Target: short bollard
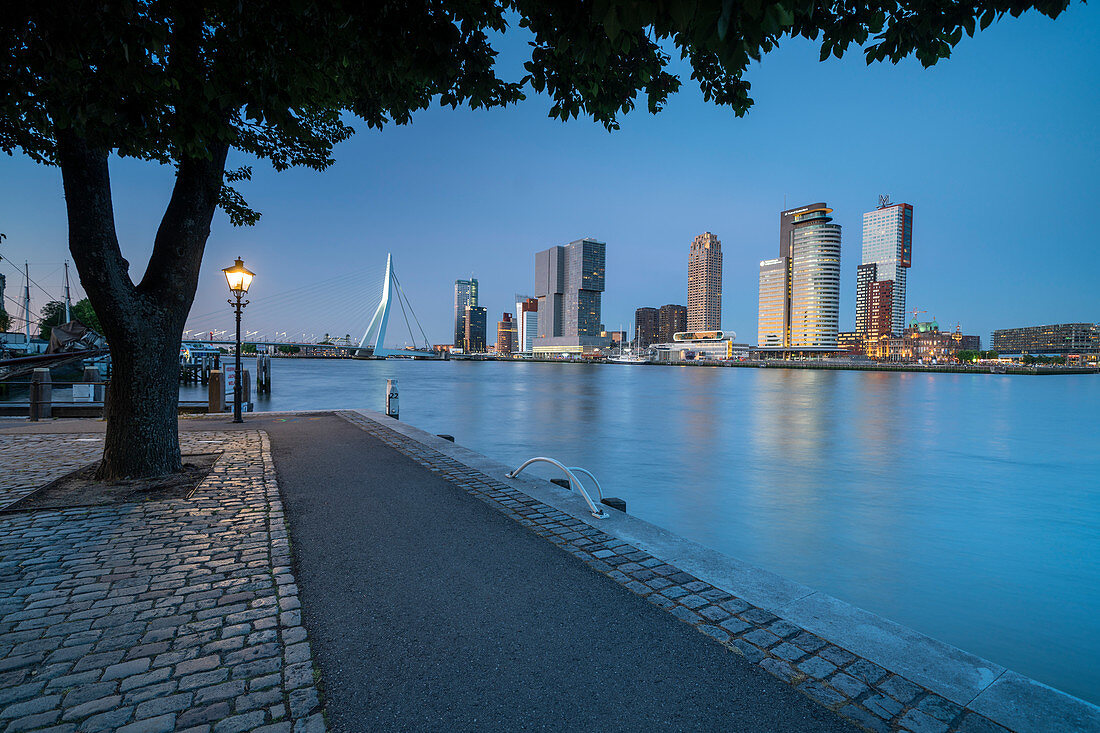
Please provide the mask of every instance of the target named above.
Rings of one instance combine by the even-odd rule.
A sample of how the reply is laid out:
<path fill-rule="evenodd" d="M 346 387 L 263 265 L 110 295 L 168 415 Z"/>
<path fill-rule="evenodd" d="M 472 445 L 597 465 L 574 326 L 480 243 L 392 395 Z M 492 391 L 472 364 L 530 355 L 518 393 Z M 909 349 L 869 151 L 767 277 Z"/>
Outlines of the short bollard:
<path fill-rule="evenodd" d="M 386 398 L 385 407 L 386 415 L 395 419 L 399 419 L 398 387 L 396 379 L 388 379 L 386 389 Z"/>
<path fill-rule="evenodd" d="M 453 443 L 455 442 L 454 436 L 447 434 L 437 434 L 436 438 L 438 437 Z"/>
<path fill-rule="evenodd" d="M 609 507 L 625 513 L 626 511 L 626 501 L 623 499 L 615 497 L 606 497 L 601 499 L 601 503 Z"/>
<path fill-rule="evenodd" d="M 550 481 L 552 483 L 568 490 L 570 489 L 570 483 L 568 479 L 558 478 L 551 478 Z"/>
<path fill-rule="evenodd" d="M 210 370 L 208 373 L 208 413 L 219 413 L 225 411 L 225 393 L 224 382 L 222 378 L 223 374 L 220 370 Z"/>

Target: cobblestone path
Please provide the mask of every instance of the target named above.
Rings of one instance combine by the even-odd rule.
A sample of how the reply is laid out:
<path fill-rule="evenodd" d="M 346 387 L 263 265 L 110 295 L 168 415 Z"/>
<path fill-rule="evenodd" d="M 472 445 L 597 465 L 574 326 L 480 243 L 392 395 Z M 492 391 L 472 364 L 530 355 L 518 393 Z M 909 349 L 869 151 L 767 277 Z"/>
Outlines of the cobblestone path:
<path fill-rule="evenodd" d="M 0 435 L 0 509 L 28 495 L 33 489 L 99 459 L 103 449 L 103 438 L 102 434 L 50 434 Z"/>
<path fill-rule="evenodd" d="M 545 504 L 504 483 L 357 412 L 339 412 L 341 416 L 455 484 L 647 600 L 798 689 L 811 698 L 869 731 L 909 731 L 913 733 L 1006 733 L 1007 729 L 918 685 L 704 581 L 582 521 Z"/>
<path fill-rule="evenodd" d="M 7 733 L 45 729 L 61 732 L 119 731 L 129 733 L 181 730 L 220 733 L 254 730 L 270 733 L 313 733 L 325 730 L 310 647 L 300 620 L 298 593 L 291 571 L 287 534 L 267 436 L 255 431 L 180 434 L 184 452 L 210 451 L 215 440 L 224 453 L 191 498 L 82 509 L 47 510 L 0 516 L 0 729 Z M 39 467 L 77 436 L 0 436 L 1 504 L 32 483 L 51 479 Z M 73 459 L 75 465 L 57 469 L 61 475 L 97 457 L 102 444 L 88 440 Z"/>

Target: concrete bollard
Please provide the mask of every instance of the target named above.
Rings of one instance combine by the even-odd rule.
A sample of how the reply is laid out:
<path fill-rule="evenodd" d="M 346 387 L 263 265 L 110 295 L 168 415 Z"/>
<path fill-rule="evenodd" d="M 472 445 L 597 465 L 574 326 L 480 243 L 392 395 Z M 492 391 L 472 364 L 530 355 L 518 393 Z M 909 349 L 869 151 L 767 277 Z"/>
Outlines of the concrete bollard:
<path fill-rule="evenodd" d="M 601 503 L 609 507 L 626 513 L 626 503 L 624 499 L 613 497 L 606 497 L 601 500 Z"/>
<path fill-rule="evenodd" d="M 223 372 L 217 369 L 208 371 L 208 413 L 217 413 L 224 412 L 226 407 L 225 402 L 225 386 Z"/>
<path fill-rule="evenodd" d="M 399 419 L 398 393 L 397 379 L 388 379 L 386 389 L 385 414 L 390 417 L 395 419 Z"/>
<path fill-rule="evenodd" d="M 570 483 L 568 479 L 558 478 L 551 478 L 550 481 L 552 483 L 568 490 L 570 489 Z"/>
<path fill-rule="evenodd" d="M 52 417 L 52 387 L 50 371 L 48 368 L 36 368 L 33 373 L 32 380 L 33 384 L 30 408 L 31 420 L 36 420 Z"/>

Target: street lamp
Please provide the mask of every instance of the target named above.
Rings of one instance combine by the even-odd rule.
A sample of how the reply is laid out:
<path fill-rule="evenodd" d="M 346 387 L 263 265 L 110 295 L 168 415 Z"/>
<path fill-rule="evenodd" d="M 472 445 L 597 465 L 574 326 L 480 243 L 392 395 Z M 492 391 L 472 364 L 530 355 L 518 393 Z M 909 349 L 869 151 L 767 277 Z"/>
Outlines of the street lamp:
<path fill-rule="evenodd" d="M 234 423 L 242 423 L 241 402 L 241 381 L 242 377 L 241 354 L 241 317 L 242 311 L 249 301 L 242 301 L 242 297 L 246 294 L 255 274 L 245 268 L 242 260 L 238 257 L 232 267 L 223 269 L 231 294 L 235 297 L 227 301 L 230 305 L 234 306 L 236 319 L 236 344 L 234 390 Z"/>

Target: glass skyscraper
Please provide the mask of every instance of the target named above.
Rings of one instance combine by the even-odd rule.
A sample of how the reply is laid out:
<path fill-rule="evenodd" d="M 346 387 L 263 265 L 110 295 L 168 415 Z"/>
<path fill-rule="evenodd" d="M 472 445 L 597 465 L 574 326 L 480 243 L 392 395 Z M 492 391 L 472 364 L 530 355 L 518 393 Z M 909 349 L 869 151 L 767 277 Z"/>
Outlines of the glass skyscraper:
<path fill-rule="evenodd" d="M 538 305 L 538 335 L 534 345 L 534 352 L 552 353 L 563 352 L 584 353 L 606 345 L 607 339 L 602 337 L 602 294 L 605 282 L 605 254 L 606 244 L 591 238 L 584 238 L 563 246 L 555 246 L 536 254 L 535 270 Z"/>
<path fill-rule="evenodd" d="M 907 271 L 911 267 L 913 207 L 908 203 L 889 204 L 884 196 L 881 205 L 874 211 L 866 212 L 863 216 L 862 258 L 857 280 L 856 313 L 856 331 L 864 340 L 865 346 L 886 336 L 902 334 L 906 327 L 906 291 Z"/>
<path fill-rule="evenodd" d="M 463 349 L 466 338 L 466 308 L 469 306 L 478 307 L 478 283 L 477 279 L 472 278 L 468 280 L 456 280 L 454 287 L 454 336 L 453 347 Z"/>

